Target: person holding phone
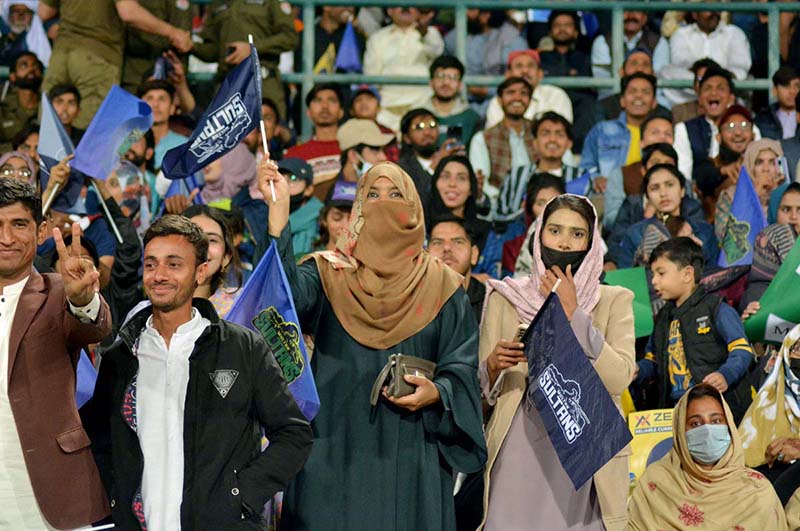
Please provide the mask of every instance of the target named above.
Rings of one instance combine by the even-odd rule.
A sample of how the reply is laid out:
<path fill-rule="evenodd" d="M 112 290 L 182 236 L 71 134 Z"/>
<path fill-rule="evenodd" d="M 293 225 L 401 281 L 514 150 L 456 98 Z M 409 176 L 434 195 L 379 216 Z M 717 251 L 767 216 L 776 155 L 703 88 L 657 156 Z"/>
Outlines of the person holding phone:
<path fill-rule="evenodd" d="M 453 139 L 462 145 L 468 145 L 480 122 L 480 116 L 473 110 L 469 106 L 463 97 L 463 85 L 464 65 L 455 56 L 443 55 L 434 60 L 430 68 L 430 85 L 433 93 L 426 108 L 433 112 L 440 125 L 446 132 L 447 139 Z"/>
<path fill-rule="evenodd" d="M 562 467 L 536 408 L 527 402 L 528 360 L 520 339 L 521 325 L 526 326 L 533 320 L 550 292 L 555 290 L 578 341 L 619 408 L 621 394 L 630 383 L 635 370 L 632 294 L 628 289 L 600 284 L 603 262 L 599 220 L 593 206 L 586 197 L 564 194 L 554 198 L 547 203 L 533 238 L 533 271 L 525 278 L 488 281 L 486 305 L 480 333 L 479 376 L 488 413 L 486 436 L 489 455 L 485 476 L 486 491 L 484 498 L 485 518 L 481 528 L 488 531 L 512 529 L 542 530 L 567 529 L 621 531 L 627 524 L 628 449 L 624 449 L 600 470 L 593 479 L 577 491 Z"/>

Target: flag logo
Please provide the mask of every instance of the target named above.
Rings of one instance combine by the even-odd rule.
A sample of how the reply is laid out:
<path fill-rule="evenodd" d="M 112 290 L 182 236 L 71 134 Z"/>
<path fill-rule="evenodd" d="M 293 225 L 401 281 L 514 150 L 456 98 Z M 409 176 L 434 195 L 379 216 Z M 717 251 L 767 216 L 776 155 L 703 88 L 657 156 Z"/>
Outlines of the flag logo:
<path fill-rule="evenodd" d="M 304 369 L 304 361 L 300 346 L 300 336 L 298 326 L 292 322 L 287 322 L 273 305 L 262 311 L 253 319 L 253 324 L 262 335 L 280 367 L 288 385 L 300 377 Z"/>
<path fill-rule="evenodd" d="M 738 221 L 732 214 L 728 222 L 722 244 L 728 263 L 734 263 L 745 257 L 752 249 L 748 237 L 751 231 L 751 225 L 746 221 Z"/>
<path fill-rule="evenodd" d="M 214 386 L 223 398 L 225 398 L 237 379 L 239 372 L 234 370 L 217 370 L 209 374 L 209 375 Z"/>
<path fill-rule="evenodd" d="M 240 93 L 236 92 L 223 104 L 209 114 L 200 134 L 192 143 L 189 149 L 196 158 L 200 164 L 213 155 L 229 150 L 236 146 L 239 142 L 251 129 L 250 125 L 252 121 Z"/>
<path fill-rule="evenodd" d="M 539 386 L 560 426 L 566 440 L 570 444 L 576 441 L 582 433 L 585 426 L 590 422 L 580 403 L 581 393 L 581 388 L 577 381 L 565 379 L 555 365 L 549 364 L 539 376 Z"/>

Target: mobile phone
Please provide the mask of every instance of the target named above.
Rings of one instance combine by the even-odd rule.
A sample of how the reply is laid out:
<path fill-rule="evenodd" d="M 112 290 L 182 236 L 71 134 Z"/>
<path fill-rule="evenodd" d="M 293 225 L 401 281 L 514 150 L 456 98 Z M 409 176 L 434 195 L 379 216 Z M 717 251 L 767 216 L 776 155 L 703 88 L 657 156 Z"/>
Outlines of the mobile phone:
<path fill-rule="evenodd" d="M 521 342 L 526 333 L 528 328 L 528 324 L 519 324 L 517 329 L 517 333 L 516 340 L 519 342 Z"/>
<path fill-rule="evenodd" d="M 463 135 L 463 127 L 460 125 L 452 125 L 448 126 L 446 135 L 448 139 L 452 139 L 456 140 L 460 143 L 462 139 Z"/>

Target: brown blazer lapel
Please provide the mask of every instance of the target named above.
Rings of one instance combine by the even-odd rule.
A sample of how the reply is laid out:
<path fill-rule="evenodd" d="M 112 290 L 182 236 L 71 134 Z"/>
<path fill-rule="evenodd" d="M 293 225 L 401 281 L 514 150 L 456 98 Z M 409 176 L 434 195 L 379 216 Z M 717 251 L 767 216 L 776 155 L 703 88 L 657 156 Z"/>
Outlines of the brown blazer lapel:
<path fill-rule="evenodd" d="M 46 287 L 42 276 L 32 268 L 30 277 L 24 287 L 19 300 L 15 314 L 9 341 L 9 348 L 8 353 L 9 357 L 7 381 L 10 382 L 12 372 L 20 342 L 28 329 L 40 307 L 44 304 L 47 299 Z"/>

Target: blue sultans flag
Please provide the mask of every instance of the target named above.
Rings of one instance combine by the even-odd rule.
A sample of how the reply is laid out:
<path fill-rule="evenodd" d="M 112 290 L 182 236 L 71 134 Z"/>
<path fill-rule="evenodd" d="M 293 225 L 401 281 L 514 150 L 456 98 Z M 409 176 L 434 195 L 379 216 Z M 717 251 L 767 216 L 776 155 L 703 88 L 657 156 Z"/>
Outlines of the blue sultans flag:
<path fill-rule="evenodd" d="M 728 267 L 752 264 L 754 243 L 757 234 L 767 226 L 767 224 L 759 198 L 747 170 L 743 164 L 738 179 L 733 200 L 724 235 L 720 243 L 721 249 L 718 260 L 718 267 Z"/>
<path fill-rule="evenodd" d="M 632 436 L 619 411 L 577 339 L 563 310 L 557 294 L 551 293 L 534 319 L 523 338 L 529 365 L 527 400 L 535 405 L 563 467 L 577 490 L 631 441 Z"/>
<path fill-rule="evenodd" d="M 354 29 L 352 23 L 348 21 L 337 52 L 335 64 L 335 71 L 361 73 L 363 69 L 358 45 Z"/>
<path fill-rule="evenodd" d="M 590 172 L 586 171 L 581 176 L 566 183 L 565 187 L 567 193 L 584 196 L 588 194 L 591 184 Z"/>
<path fill-rule="evenodd" d="M 40 179 L 42 191 L 46 189 L 49 179 L 51 169 L 67 156 L 73 154 L 75 150 L 71 140 L 52 106 L 47 95 L 43 93 L 41 105 L 40 141 L 37 150 L 40 156 L 41 164 Z M 84 175 L 77 171 L 72 171 L 66 185 L 58 193 L 51 206 L 55 210 L 62 212 L 71 212 L 78 201 L 84 181 Z"/>
<path fill-rule="evenodd" d="M 278 254 L 274 240 L 253 272 L 238 298 L 226 316 L 226 320 L 239 324 L 257 332 L 265 339 L 268 346 L 282 370 L 290 391 L 299 407 L 308 420 L 312 420 L 319 410 L 320 403 L 305 345 L 287 278 Z"/>
<path fill-rule="evenodd" d="M 228 74 L 188 141 L 168 151 L 163 158 L 162 167 L 165 176 L 170 179 L 179 179 L 188 177 L 228 152 L 239 144 L 248 133 L 258 126 L 261 119 L 261 71 L 255 47 L 251 44 L 251 54 L 249 59 L 244 60 Z"/>
<path fill-rule="evenodd" d="M 152 110 L 148 104 L 114 84 L 109 92 L 88 127 L 75 151 L 75 157 L 70 166 L 95 179 L 105 180 L 117 166 L 122 156 L 153 124 Z"/>

